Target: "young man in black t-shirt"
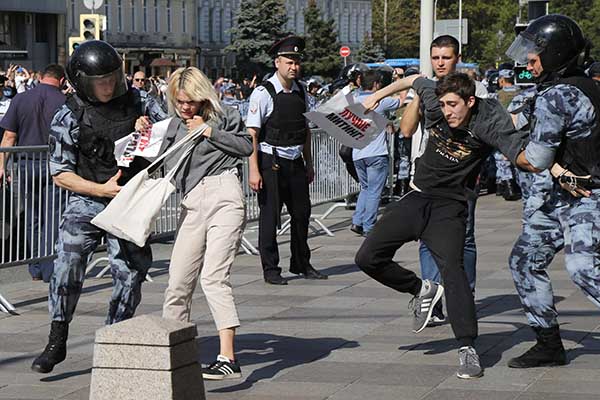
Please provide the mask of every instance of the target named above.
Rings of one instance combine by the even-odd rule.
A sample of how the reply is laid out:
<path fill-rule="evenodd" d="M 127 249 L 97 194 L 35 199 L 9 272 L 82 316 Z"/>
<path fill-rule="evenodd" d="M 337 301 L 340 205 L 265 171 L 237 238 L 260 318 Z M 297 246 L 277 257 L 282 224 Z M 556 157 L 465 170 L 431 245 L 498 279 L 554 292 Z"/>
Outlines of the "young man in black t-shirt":
<path fill-rule="evenodd" d="M 435 305 L 441 298 L 445 288 L 448 314 L 453 331 L 460 345 L 459 354 L 460 366 L 457 372 L 458 378 L 475 378 L 483 375 L 473 343 L 477 335 L 477 325 L 474 300 L 463 266 L 463 252 L 467 212 L 466 189 L 473 189 L 482 162 L 496 147 L 513 162 L 523 147 L 524 136 L 516 133 L 509 115 L 496 100 L 475 98 L 475 83 L 466 74 L 452 73 L 435 82 L 422 77 L 413 76 L 397 81 L 374 94 L 363 103 L 370 110 L 383 98 L 397 91 L 404 90 L 412 86 L 420 97 L 425 107 L 425 128 L 430 131 L 429 141 L 416 170 L 411 192 L 399 201 L 390 205 L 356 254 L 356 264 L 367 274 L 383 284 L 401 292 L 411 293 L 414 297 L 411 303 L 414 319 L 413 331 L 417 333 L 424 329 Z M 418 239 L 423 241 L 431 251 L 440 270 L 444 287 L 434 282 L 418 278 L 415 273 L 402 267 L 393 261 L 394 254 L 404 243 Z"/>

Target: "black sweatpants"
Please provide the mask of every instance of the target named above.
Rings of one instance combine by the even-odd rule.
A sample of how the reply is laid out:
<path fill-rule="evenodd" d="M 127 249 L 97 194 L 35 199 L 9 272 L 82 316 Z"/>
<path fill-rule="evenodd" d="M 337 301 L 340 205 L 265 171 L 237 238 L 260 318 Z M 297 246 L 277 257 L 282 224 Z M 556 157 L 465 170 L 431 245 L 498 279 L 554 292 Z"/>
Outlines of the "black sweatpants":
<path fill-rule="evenodd" d="M 467 210 L 467 203 L 456 200 L 430 197 L 414 190 L 397 202 L 389 205 L 381 218 L 367 237 L 356 256 L 356 264 L 367 274 L 381 283 L 400 292 L 417 295 L 421 287 L 421 279 L 413 272 L 402 267 L 392 260 L 396 252 L 406 242 L 420 239 L 425 243 L 432 253 L 439 268 L 444 286 L 449 319 L 456 338 L 464 345 L 471 345 L 477 334 L 477 325 L 474 300 L 463 265 L 463 252 L 465 237 Z"/>
<path fill-rule="evenodd" d="M 278 265 L 280 261 L 276 236 L 277 228 L 277 218 L 281 211 L 283 204 L 285 204 L 291 219 L 290 233 L 291 237 L 291 248 L 290 271 L 294 273 L 304 273 L 310 264 L 310 250 L 307 243 L 309 220 L 311 213 L 311 208 L 306 170 L 303 159 L 289 160 L 281 157 L 277 160 L 281 168 L 276 172 L 272 170 L 272 156 L 265 153 L 259 152 L 259 164 L 263 181 L 263 187 L 258 194 L 258 199 L 260 211 L 259 220 L 259 249 L 264 277 L 271 277 L 280 275 L 281 269 Z"/>

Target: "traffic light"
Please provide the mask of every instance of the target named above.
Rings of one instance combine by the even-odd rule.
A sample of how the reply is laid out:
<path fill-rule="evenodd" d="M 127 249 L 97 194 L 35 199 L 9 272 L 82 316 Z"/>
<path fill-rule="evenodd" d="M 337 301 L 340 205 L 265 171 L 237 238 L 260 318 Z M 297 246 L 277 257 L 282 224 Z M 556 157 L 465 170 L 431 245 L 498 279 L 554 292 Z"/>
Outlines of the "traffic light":
<path fill-rule="evenodd" d="M 84 42 L 84 38 L 82 37 L 69 37 L 68 42 L 68 53 L 70 57 L 72 54 L 79 45 Z"/>
<path fill-rule="evenodd" d="M 80 36 L 84 38 L 84 40 L 101 40 L 102 24 L 102 16 L 95 14 L 80 14 Z"/>
<path fill-rule="evenodd" d="M 78 46 L 85 41 L 90 40 L 103 40 L 104 32 L 106 24 L 106 18 L 104 15 L 92 14 L 80 14 L 80 36 L 69 37 L 69 56 L 73 53 Z"/>
<path fill-rule="evenodd" d="M 515 66 L 513 70 L 514 70 L 515 84 L 521 86 L 530 86 L 535 85 L 534 77 L 530 71 L 528 71 L 526 66 Z"/>

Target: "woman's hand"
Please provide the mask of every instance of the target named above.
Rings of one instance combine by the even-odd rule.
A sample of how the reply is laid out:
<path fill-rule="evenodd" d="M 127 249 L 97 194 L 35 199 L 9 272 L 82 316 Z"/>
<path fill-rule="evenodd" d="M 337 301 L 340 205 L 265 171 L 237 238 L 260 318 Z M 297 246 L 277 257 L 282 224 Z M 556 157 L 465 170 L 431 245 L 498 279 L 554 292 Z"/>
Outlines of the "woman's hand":
<path fill-rule="evenodd" d="M 186 124 L 188 128 L 188 133 L 190 133 L 201 126 L 205 123 L 204 119 L 200 116 L 196 115 L 191 119 L 186 120 Z M 207 127 L 202 134 L 204 136 L 208 138 L 211 136 L 212 131 L 211 127 Z"/>
<path fill-rule="evenodd" d="M 152 127 L 152 125 L 148 117 L 146 116 L 142 116 L 136 120 L 135 126 L 135 130 L 138 132 L 142 132 Z"/>

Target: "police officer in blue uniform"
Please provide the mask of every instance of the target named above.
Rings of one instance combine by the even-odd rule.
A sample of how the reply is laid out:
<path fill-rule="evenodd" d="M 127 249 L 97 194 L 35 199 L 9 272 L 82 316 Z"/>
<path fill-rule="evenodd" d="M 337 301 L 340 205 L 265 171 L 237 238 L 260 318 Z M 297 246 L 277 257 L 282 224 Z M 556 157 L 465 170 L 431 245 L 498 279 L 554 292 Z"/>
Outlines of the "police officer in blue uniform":
<path fill-rule="evenodd" d="M 284 203 L 291 217 L 291 249 L 290 272 L 308 279 L 326 279 L 327 276 L 313 268 L 310 263 L 310 250 L 307 243 L 308 228 L 311 208 L 308 186 L 314 179 L 311 151 L 311 137 L 304 114 L 307 110 L 308 101 L 306 91 L 299 81 L 301 56 L 305 45 L 304 39 L 296 36 L 291 36 L 274 43 L 269 52 L 273 57 L 277 72 L 255 89 L 251 96 L 246 125 L 253 138 L 254 151 L 250 158 L 250 170 L 249 183 L 252 190 L 257 191 L 260 209 L 259 224 L 259 248 L 265 283 L 279 285 L 287 285 L 287 280 L 281 276 L 280 260 L 276 236 L 277 228 L 280 223 L 280 214 Z"/>
<path fill-rule="evenodd" d="M 520 63 L 526 64 L 538 83 L 538 93 L 533 104 L 529 143 L 517 159 L 517 166 L 532 172 L 550 171 L 554 178 L 549 193 L 537 216 L 541 223 L 530 223 L 525 233 L 526 240 L 517 243 L 511 255 L 511 268 L 517 289 L 529 321 L 536 334 L 537 343 L 521 356 L 511 359 L 507 365 L 514 368 L 528 368 L 546 365 L 563 365 L 567 361 L 559 330 L 551 283 L 543 265 L 535 262 L 518 262 L 513 258 L 532 258 L 540 244 L 535 239 L 541 237 L 550 238 L 544 244 L 554 246 L 550 254 L 564 246 L 566 267 L 573 281 L 594 304 L 600 306 L 600 172 L 600 92 L 593 80 L 585 76 L 583 70 L 589 51 L 589 45 L 576 21 L 561 15 L 547 15 L 534 20 L 515 40 L 507 52 L 508 56 Z"/>
<path fill-rule="evenodd" d="M 49 309 L 52 322 L 48 344 L 42 354 L 35 359 L 32 365 L 33 370 L 42 373 L 51 372 L 55 365 L 66 359 L 66 346 L 69 324 L 72 320 L 84 281 L 86 265 L 91 254 L 99 244 L 102 238 L 106 237 L 107 251 L 110 262 L 113 286 L 106 323 L 110 324 L 131 318 L 141 300 L 141 285 L 152 262 L 152 254 L 148 245 L 141 248 L 132 243 L 117 238 L 92 225 L 91 220 L 102 211 L 130 177 L 147 165 L 145 160 L 134 159 L 129 168 L 118 169 L 114 155 L 114 142 L 133 132 L 136 119 L 141 116 L 141 103 L 136 91 L 128 88 L 122 66 L 122 59 L 108 43 L 100 41 L 87 41 L 79 46 L 72 55 L 67 68 L 68 79 L 76 91 L 56 113 L 51 124 L 49 140 L 50 153 L 49 168 L 55 184 L 72 192 L 63 214 L 56 246 L 56 259 L 49 289 Z"/>

